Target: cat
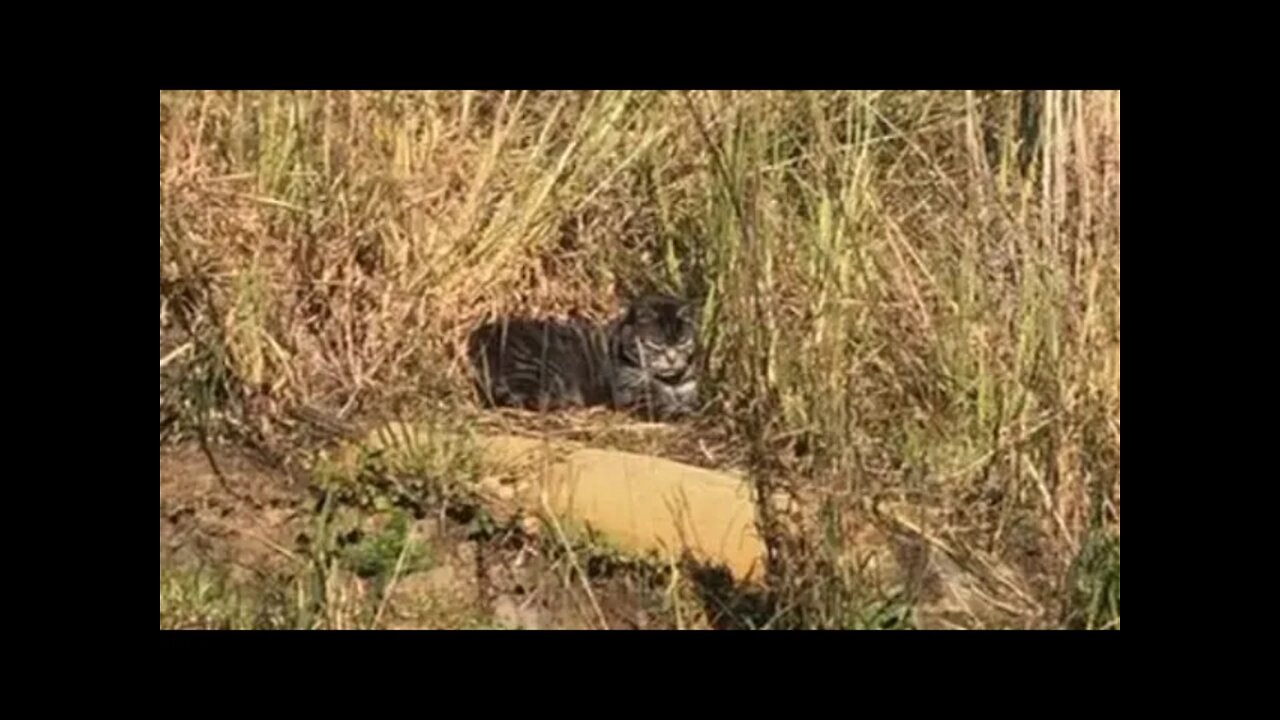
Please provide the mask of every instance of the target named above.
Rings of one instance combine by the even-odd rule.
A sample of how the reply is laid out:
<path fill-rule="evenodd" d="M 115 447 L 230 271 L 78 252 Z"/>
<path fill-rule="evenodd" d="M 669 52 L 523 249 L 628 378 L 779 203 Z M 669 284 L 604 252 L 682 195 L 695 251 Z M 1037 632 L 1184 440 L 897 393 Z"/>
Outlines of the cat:
<path fill-rule="evenodd" d="M 581 319 L 564 321 L 513 319 L 483 325 L 472 334 L 468 349 L 481 399 L 491 406 L 507 406 L 546 411 L 602 405 L 639 414 L 651 420 L 671 420 L 691 414 L 697 407 L 696 353 L 696 321 L 691 305 L 670 296 L 653 294 L 636 299 L 622 316 L 602 327 Z"/>

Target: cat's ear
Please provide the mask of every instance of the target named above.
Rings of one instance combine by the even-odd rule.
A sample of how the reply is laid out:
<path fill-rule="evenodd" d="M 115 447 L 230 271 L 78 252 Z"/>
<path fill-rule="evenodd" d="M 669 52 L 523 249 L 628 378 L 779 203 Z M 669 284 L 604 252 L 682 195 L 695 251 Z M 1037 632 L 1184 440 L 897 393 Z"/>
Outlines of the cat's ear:
<path fill-rule="evenodd" d="M 682 303 L 677 312 L 677 318 L 684 322 L 694 325 L 699 325 L 701 318 L 701 304 L 693 302 Z"/>
<path fill-rule="evenodd" d="M 646 324 L 650 324 L 657 321 L 657 315 L 651 306 L 647 303 L 641 302 L 637 302 L 631 306 L 628 315 L 628 321 L 633 323 Z"/>

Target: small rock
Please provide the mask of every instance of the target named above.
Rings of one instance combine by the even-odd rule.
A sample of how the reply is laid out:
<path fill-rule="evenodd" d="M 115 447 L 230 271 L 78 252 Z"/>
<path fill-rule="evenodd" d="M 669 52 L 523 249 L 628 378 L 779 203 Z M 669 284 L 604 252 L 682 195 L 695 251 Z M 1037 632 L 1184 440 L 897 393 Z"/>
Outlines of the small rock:
<path fill-rule="evenodd" d="M 542 528 L 542 523 L 538 518 L 531 516 L 526 516 L 520 520 L 520 526 L 523 531 L 531 537 L 537 537 Z"/>
<path fill-rule="evenodd" d="M 470 567 L 475 565 L 477 557 L 477 544 L 474 542 L 463 542 L 456 545 L 455 553 L 459 563 L 464 566 Z"/>
<path fill-rule="evenodd" d="M 518 599 L 508 595 L 502 595 L 497 598 L 493 605 L 494 619 L 503 626 L 515 629 L 533 630 L 542 629 L 542 621 L 541 614 L 535 606 L 522 607 Z"/>
<path fill-rule="evenodd" d="M 486 569 L 486 579 L 491 587 L 500 589 L 506 591 L 515 585 L 510 570 L 503 565 L 495 563 L 490 565 Z"/>
<path fill-rule="evenodd" d="M 411 528 L 412 536 L 416 539 L 425 542 L 430 542 L 436 539 L 440 536 L 440 521 L 433 517 L 414 522 Z"/>
<path fill-rule="evenodd" d="M 457 583 L 457 573 L 451 565 L 445 564 L 424 573 L 423 585 L 433 593 L 443 594 L 453 592 Z"/>

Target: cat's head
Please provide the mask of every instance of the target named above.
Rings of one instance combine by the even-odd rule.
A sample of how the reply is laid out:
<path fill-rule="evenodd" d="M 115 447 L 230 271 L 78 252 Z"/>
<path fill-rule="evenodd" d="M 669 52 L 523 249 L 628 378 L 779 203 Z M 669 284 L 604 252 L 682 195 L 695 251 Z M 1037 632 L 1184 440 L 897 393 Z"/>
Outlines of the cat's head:
<path fill-rule="evenodd" d="M 657 377 L 668 378 L 681 376 L 693 361 L 696 350 L 696 319 L 693 305 L 670 296 L 653 294 L 641 297 L 631 303 L 619 327 L 623 353 L 635 363 L 647 368 Z"/>

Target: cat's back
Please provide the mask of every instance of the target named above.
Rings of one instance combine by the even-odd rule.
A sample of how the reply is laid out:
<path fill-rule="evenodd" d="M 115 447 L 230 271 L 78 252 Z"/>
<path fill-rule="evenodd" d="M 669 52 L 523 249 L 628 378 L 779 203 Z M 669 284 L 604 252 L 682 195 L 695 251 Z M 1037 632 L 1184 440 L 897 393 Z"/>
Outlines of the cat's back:
<path fill-rule="evenodd" d="M 479 354 L 493 354 L 520 359 L 533 353 L 544 361 L 553 361 L 578 355 L 587 350 L 595 341 L 596 329 L 589 323 L 575 319 L 564 321 L 516 317 L 489 322 L 477 328 L 470 336 L 469 351 L 473 358 Z"/>
<path fill-rule="evenodd" d="M 607 361 L 602 330 L 588 321 L 577 318 L 562 320 L 522 318 L 508 318 L 480 325 L 469 339 L 469 354 L 480 383 L 497 405 L 543 405 L 550 406 L 599 404 L 605 400 L 602 394 L 606 385 Z"/>

